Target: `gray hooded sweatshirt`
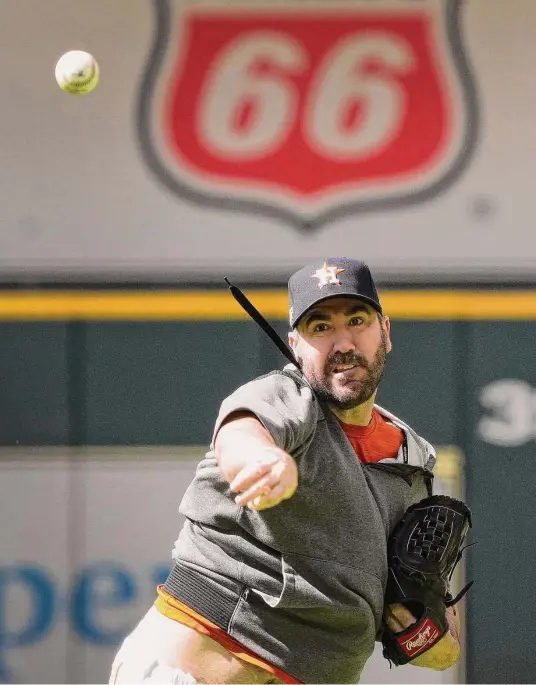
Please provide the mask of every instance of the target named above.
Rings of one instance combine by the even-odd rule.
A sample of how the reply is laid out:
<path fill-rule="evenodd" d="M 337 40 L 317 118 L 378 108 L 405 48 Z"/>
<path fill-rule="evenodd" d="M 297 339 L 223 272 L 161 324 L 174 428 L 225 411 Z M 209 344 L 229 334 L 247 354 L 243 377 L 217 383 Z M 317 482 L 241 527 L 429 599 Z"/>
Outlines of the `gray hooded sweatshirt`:
<path fill-rule="evenodd" d="M 294 496 L 272 508 L 258 512 L 237 506 L 217 464 L 212 448 L 198 466 L 194 479 L 184 495 L 179 511 L 187 518 L 174 549 L 175 566 L 165 584 L 166 590 L 227 631 L 231 636 L 269 662 L 305 683 L 356 683 L 378 637 L 381 624 L 387 575 L 387 538 L 409 505 L 431 494 L 432 470 L 436 459 L 433 448 L 402 421 L 377 405 L 375 409 L 403 431 L 405 439 L 397 457 L 370 464 L 361 464 L 333 413 L 314 395 L 300 371 L 291 364 L 282 371 L 276 371 L 245 384 L 223 401 L 215 427 L 214 437 L 225 418 L 240 409 L 254 413 L 270 433 L 278 446 L 293 455 L 299 468 L 299 484 Z"/>

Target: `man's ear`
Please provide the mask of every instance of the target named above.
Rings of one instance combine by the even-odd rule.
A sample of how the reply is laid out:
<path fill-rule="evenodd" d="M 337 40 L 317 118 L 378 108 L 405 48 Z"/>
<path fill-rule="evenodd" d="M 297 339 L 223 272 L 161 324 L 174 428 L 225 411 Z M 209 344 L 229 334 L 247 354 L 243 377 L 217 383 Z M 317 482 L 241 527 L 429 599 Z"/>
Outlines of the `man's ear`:
<path fill-rule="evenodd" d="M 289 345 L 293 352 L 295 353 L 298 340 L 298 337 L 296 332 L 293 328 L 288 334 L 288 339 Z"/>
<path fill-rule="evenodd" d="M 386 342 L 386 347 L 388 354 L 392 349 L 392 343 L 390 335 L 391 325 L 390 320 L 388 316 L 383 316 L 383 324 L 385 332 Z M 382 325 L 382 322 L 379 323 Z"/>

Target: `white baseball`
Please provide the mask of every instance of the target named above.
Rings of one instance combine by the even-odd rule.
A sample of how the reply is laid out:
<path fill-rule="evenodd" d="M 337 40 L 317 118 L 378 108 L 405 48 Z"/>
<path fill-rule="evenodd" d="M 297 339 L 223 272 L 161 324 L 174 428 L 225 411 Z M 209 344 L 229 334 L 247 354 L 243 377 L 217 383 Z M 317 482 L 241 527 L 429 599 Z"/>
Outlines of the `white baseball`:
<path fill-rule="evenodd" d="M 58 84 L 62 90 L 72 94 L 84 94 L 92 91 L 96 86 L 99 80 L 99 67 L 97 62 L 93 56 L 89 53 L 81 50 L 72 50 L 62 55 L 58 61 L 55 70 L 55 76 Z"/>

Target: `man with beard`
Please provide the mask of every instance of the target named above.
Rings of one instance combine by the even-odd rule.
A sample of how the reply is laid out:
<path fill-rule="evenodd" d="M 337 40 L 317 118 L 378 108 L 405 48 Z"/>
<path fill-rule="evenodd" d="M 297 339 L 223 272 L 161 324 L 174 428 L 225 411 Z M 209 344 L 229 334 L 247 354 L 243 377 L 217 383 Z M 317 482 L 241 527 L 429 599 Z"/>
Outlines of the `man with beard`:
<path fill-rule="evenodd" d="M 401 604 L 384 607 L 388 536 L 409 505 L 431 495 L 432 469 L 436 458 L 433 448 L 404 422 L 374 403 L 391 345 L 389 319 L 385 316 L 368 266 L 349 258 L 330 258 L 301 269 L 289 279 L 290 325 L 289 342 L 297 362 L 245 384 L 223 401 L 216 423 L 212 443 L 181 503 L 180 510 L 186 519 L 173 553 L 175 564 L 164 585 L 159 587 L 156 602 L 121 648 L 112 668 L 111 682 L 149 681 L 187 683 L 356 683 L 379 635 L 383 619 L 394 631 L 401 631 L 416 620 Z M 437 669 L 450 667 L 459 658 L 458 624 L 450 609 L 450 632 L 412 664 Z"/>

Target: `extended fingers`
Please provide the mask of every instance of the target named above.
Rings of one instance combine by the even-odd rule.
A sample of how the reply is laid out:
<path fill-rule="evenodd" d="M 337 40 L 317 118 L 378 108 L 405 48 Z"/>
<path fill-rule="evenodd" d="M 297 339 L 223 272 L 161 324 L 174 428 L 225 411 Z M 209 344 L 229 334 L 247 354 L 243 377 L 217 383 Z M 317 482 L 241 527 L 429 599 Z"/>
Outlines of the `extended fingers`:
<path fill-rule="evenodd" d="M 255 497 L 252 501 L 247 504 L 248 508 L 258 511 L 272 507 L 280 503 L 284 499 L 286 499 L 285 492 L 286 494 L 286 487 L 281 483 L 277 483 L 270 491 L 265 494 Z"/>
<path fill-rule="evenodd" d="M 246 506 L 251 509 L 258 510 L 271 507 L 288 498 L 295 492 L 298 484 L 298 476 L 297 467 L 291 456 L 278 449 L 269 448 L 265 451 L 260 461 L 253 461 L 244 466 L 230 483 L 231 490 L 236 493 L 235 502 L 240 506 Z"/>
<path fill-rule="evenodd" d="M 278 486 L 279 478 L 277 472 L 271 471 L 260 478 L 256 482 L 235 498 L 235 502 L 240 506 L 244 506 L 254 501 L 256 498 L 270 495 L 273 496 L 273 491 L 274 487 Z"/>
<path fill-rule="evenodd" d="M 273 466 L 273 463 L 264 463 L 262 462 L 249 464 L 242 469 L 231 482 L 230 485 L 231 490 L 235 492 L 244 492 L 250 487 L 256 485 L 260 480 L 264 476 L 270 472 Z"/>

